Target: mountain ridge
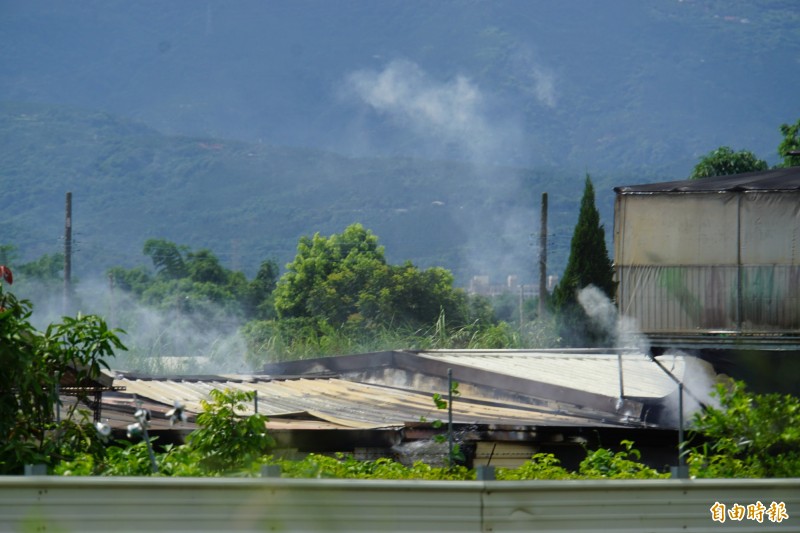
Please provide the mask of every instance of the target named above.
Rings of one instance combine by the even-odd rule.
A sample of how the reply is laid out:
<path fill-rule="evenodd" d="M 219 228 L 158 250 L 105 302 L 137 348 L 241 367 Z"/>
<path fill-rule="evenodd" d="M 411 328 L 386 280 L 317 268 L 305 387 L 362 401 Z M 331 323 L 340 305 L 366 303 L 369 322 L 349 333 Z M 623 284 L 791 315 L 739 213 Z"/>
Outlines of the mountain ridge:
<path fill-rule="evenodd" d="M 7 193 L 0 198 L 0 209 L 4 214 L 0 226 L 6 244 L 15 244 L 28 259 L 62 250 L 64 192 L 73 192 L 73 224 L 76 242 L 75 272 L 95 275 L 116 264 L 128 267 L 146 262 L 140 251 L 145 239 L 155 237 L 214 251 L 227 265 L 253 273 L 264 259 L 275 259 L 282 265 L 292 260 L 299 236 L 340 232 L 349 224 L 359 222 L 376 234 L 392 262 L 412 261 L 419 266 L 444 266 L 452 270 L 463 285 L 472 275 L 515 276 L 530 280 L 536 276 L 534 235 L 538 230 L 540 193 L 550 192 L 553 270 L 565 261 L 565 239 L 569 239 L 584 176 L 556 170 L 535 170 L 505 167 L 481 167 L 464 162 L 419 160 L 410 158 L 355 158 L 309 148 L 294 148 L 199 137 L 166 136 L 140 124 L 104 113 L 57 106 L 0 103 L 0 184 Z M 610 187 L 606 187 L 604 214 L 609 217 Z M 600 176 L 596 184 L 608 183 Z"/>
<path fill-rule="evenodd" d="M 780 123 L 794 121 L 800 110 L 793 91 L 800 68 L 800 5 L 779 0 L 595 2 L 581 0 L 568 3 L 448 0 L 433 3 L 413 0 L 308 2 L 242 0 L 235 7 L 216 1 L 137 2 L 81 0 L 64 5 L 36 1 L 7 5 L 0 27 L 0 46 L 12 52 L 1 61 L 0 99 L 59 103 L 90 107 L 139 120 L 166 134 L 193 135 L 322 148 L 357 156 L 381 155 L 470 160 L 526 167 L 548 165 L 609 171 L 646 169 L 687 175 L 697 157 L 720 145 L 753 150 L 774 163 Z M 452 120 L 464 117 L 459 130 L 425 115 L 426 106 Z M 476 149 L 475 136 L 495 139 L 488 150 Z M 395 100 L 375 98 L 378 90 L 390 91 Z"/>

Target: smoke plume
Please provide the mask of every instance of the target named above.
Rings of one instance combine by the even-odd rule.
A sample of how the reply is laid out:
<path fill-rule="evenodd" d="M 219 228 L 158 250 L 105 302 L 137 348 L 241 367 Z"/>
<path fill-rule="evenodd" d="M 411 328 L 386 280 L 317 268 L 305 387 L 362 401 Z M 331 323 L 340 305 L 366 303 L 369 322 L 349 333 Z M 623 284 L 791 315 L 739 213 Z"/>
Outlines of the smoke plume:
<path fill-rule="evenodd" d="M 520 143 L 520 130 L 510 122 L 498 118 L 488 95 L 483 91 L 468 77 L 460 75 L 449 81 L 436 81 L 415 63 L 407 60 L 396 60 L 391 62 L 382 70 L 361 70 L 351 73 L 346 79 L 343 93 L 367 107 L 379 116 L 387 119 L 397 127 L 407 129 L 417 138 L 423 141 L 437 156 L 456 157 L 482 162 L 491 162 L 505 154 L 512 153 Z"/>
<path fill-rule="evenodd" d="M 646 336 L 639 331 L 636 321 L 630 317 L 620 316 L 613 302 L 597 287 L 590 285 L 579 291 L 578 300 L 590 319 L 613 339 L 613 346 L 617 349 L 630 350 L 653 361 L 653 365 L 659 365 L 661 371 L 680 381 L 683 386 L 683 413 L 684 427 L 690 423 L 693 415 L 705 405 L 716 405 L 718 401 L 710 395 L 719 379 L 709 363 L 675 349 L 670 350 L 654 359 L 650 355 L 650 344 Z M 663 399 L 664 411 L 661 417 L 661 423 L 676 428 L 679 423 L 679 391 L 676 384 L 675 390 Z"/>

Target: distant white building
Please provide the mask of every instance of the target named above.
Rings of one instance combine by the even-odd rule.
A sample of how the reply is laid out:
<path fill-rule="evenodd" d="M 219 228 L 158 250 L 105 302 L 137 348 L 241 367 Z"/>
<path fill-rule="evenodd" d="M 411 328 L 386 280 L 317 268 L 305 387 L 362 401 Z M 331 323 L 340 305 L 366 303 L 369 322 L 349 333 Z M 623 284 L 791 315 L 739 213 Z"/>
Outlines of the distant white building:
<path fill-rule="evenodd" d="M 513 294 L 517 295 L 522 294 L 523 298 L 533 298 L 538 296 L 538 286 L 527 284 L 520 284 L 518 276 L 514 275 L 507 275 L 505 283 L 491 283 L 490 277 L 486 275 L 478 275 L 471 278 L 467 291 L 470 294 L 486 296 L 497 296 L 505 294 Z"/>

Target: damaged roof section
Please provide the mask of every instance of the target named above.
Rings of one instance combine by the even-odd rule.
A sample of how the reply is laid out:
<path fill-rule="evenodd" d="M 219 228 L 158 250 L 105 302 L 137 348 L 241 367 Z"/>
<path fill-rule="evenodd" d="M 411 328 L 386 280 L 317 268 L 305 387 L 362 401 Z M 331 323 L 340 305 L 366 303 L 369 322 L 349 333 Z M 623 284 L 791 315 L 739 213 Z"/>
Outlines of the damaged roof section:
<path fill-rule="evenodd" d="M 536 419 L 536 425 L 564 425 L 563 416 L 587 427 L 610 425 L 633 427 L 674 424 L 674 419 L 662 416 L 669 406 L 677 402 L 677 379 L 682 381 L 691 375 L 699 383 L 712 383 L 715 379 L 711 366 L 693 357 L 682 355 L 666 355 L 658 357 L 659 365 L 647 355 L 632 351 L 607 351 L 592 349 L 571 350 L 459 350 L 397 351 L 271 364 L 263 369 L 269 375 L 322 376 L 336 376 L 342 379 L 419 392 L 429 396 L 436 392 L 443 394 L 447 391 L 447 370 L 452 369 L 454 379 L 458 382 L 461 395 L 456 404 L 469 399 L 527 408 L 532 413 L 549 413 L 552 421 Z"/>
<path fill-rule="evenodd" d="M 424 447 L 443 431 L 435 421 L 448 418 L 448 411 L 437 409 L 432 396 L 437 393 L 447 399 L 449 370 L 459 387 L 452 403 L 454 430 L 476 464 L 498 464 L 501 457 L 509 464 L 519 464 L 539 450 L 557 454 L 562 463 L 575 468 L 585 455 L 585 446 L 599 446 L 625 439 L 633 440 L 653 464 L 666 464 L 674 454 L 678 381 L 693 384 L 686 387 L 685 406 L 690 405 L 690 397 L 706 395 L 716 377 L 710 365 L 693 357 L 682 355 L 652 357 L 640 353 L 585 349 L 577 350 L 467 350 L 391 351 L 268 364 L 256 375 L 152 376 L 121 372 L 112 373 L 115 390 L 103 395 L 101 416 L 122 436 L 137 406 L 151 410 L 151 435 L 157 435 L 161 444 L 178 443 L 196 427 L 196 417 L 213 389 L 236 389 L 256 392 L 256 401 L 244 406 L 243 415 L 257 412 L 268 417 L 267 428 L 283 454 L 349 452 L 360 458 L 394 457 L 400 460 L 441 461 L 441 451 Z M 177 400 L 185 406 L 188 421 L 172 427 L 165 415 Z"/>
<path fill-rule="evenodd" d="M 300 377 L 281 378 L 221 376 L 213 380 L 185 381 L 180 378 L 167 379 L 130 376 L 118 381 L 125 384 L 127 394 L 132 394 L 170 406 L 176 398 L 185 405 L 187 412 L 196 413 L 201 412 L 200 400 L 206 399 L 211 388 L 255 391 L 257 404 L 246 405 L 243 414 L 259 413 L 268 416 L 272 422 L 302 419 L 327 423 L 318 425 L 325 428 L 364 429 L 396 428 L 425 419 L 442 418 L 443 413 L 434 406 L 431 393 L 357 382 L 333 377 L 304 378 Z M 598 421 L 593 418 L 557 413 L 549 409 L 523 404 L 493 401 L 486 398 L 463 396 L 453 402 L 454 423 L 463 424 L 546 425 L 592 425 Z"/>
<path fill-rule="evenodd" d="M 518 427 L 669 427 L 669 421 L 663 416 L 664 406 L 676 403 L 677 381 L 703 374 L 708 382 L 713 381 L 712 367 L 690 356 L 659 356 L 659 363 L 640 353 L 614 353 L 595 350 L 436 350 L 432 351 L 392 351 L 268 364 L 259 375 L 180 376 L 160 377 L 118 373 L 113 384 L 125 390 L 105 395 L 103 402 L 104 415 L 109 417 L 109 411 L 132 412 L 135 399 L 156 411 L 167 411 L 176 400 L 184 404 L 189 417 L 202 411 L 201 400 L 208 399 L 211 389 L 237 389 L 257 392 L 257 401 L 247 407 L 246 413 L 258 412 L 269 417 L 271 426 L 358 429 L 401 428 L 427 420 L 446 418 L 446 412 L 436 409 L 432 397 L 434 393 L 447 397 L 449 369 L 458 385 L 459 394 L 452 403 L 455 424 L 499 425 Z"/>

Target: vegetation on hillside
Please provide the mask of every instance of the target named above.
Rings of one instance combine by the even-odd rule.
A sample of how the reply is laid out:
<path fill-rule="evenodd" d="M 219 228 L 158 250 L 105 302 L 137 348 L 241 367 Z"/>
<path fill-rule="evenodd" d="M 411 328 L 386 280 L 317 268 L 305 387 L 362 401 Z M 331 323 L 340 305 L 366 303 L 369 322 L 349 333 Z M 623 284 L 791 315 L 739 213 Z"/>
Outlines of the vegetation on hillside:
<path fill-rule="evenodd" d="M 73 274 L 83 279 L 99 277 L 114 266 L 129 267 L 140 263 L 143 241 L 155 237 L 199 249 L 212 249 L 224 265 L 252 276 L 267 257 L 282 267 L 293 259 L 300 236 L 337 233 L 356 222 L 380 235 L 390 262 L 410 261 L 423 268 L 439 266 L 450 270 L 461 287 L 474 275 L 531 277 L 530 237 L 536 230 L 536 205 L 542 189 L 550 192 L 551 271 L 558 272 L 567 258 L 565 242 L 573 224 L 569 215 L 578 207 L 571 183 L 574 174 L 546 167 L 535 170 L 405 158 L 353 158 L 315 150 L 206 138 L 169 136 L 105 113 L 38 104 L 0 103 L 0 185 L 5 193 L 0 198 L 2 244 L 15 244 L 21 263 L 63 251 L 64 193 L 73 192 Z M 607 219 L 611 216 L 610 180 L 605 175 L 598 204 Z"/>
<path fill-rule="evenodd" d="M 482 112 L 458 129 L 499 136 L 503 156 L 582 169 L 586 164 L 606 170 L 669 167 L 684 175 L 693 156 L 718 145 L 752 141 L 759 152 L 773 143 L 764 117 L 774 117 L 792 106 L 796 79 L 791 77 L 798 52 L 800 17 L 793 2 L 785 0 L 642 1 L 618 4 L 448 0 L 410 5 L 402 0 L 321 3 L 301 0 L 276 7 L 260 2 L 245 2 L 233 9 L 224 5 L 173 4 L 155 9 L 148 3 L 109 0 L 62 5 L 26 1 L 5 12 L 0 24 L 0 46 L 10 51 L 0 83 L 0 98 L 88 106 L 140 118 L 160 130 L 196 136 L 213 134 L 222 137 L 385 154 L 416 154 L 427 157 L 463 155 L 463 144 L 435 129 L 407 127 L 413 116 L 392 116 L 393 109 L 375 109 L 348 93 L 347 76 L 353 73 L 387 74 L 392 60 L 407 59 L 428 75 L 417 86 L 407 76 L 392 94 L 398 99 L 410 95 L 431 104 L 429 86 L 447 91 L 461 80 L 484 105 L 462 106 L 468 118 L 476 106 Z M 218 244 L 192 241 L 181 235 L 166 235 L 173 240 L 220 250 Z M 358 221 L 387 235 L 370 220 Z"/>

